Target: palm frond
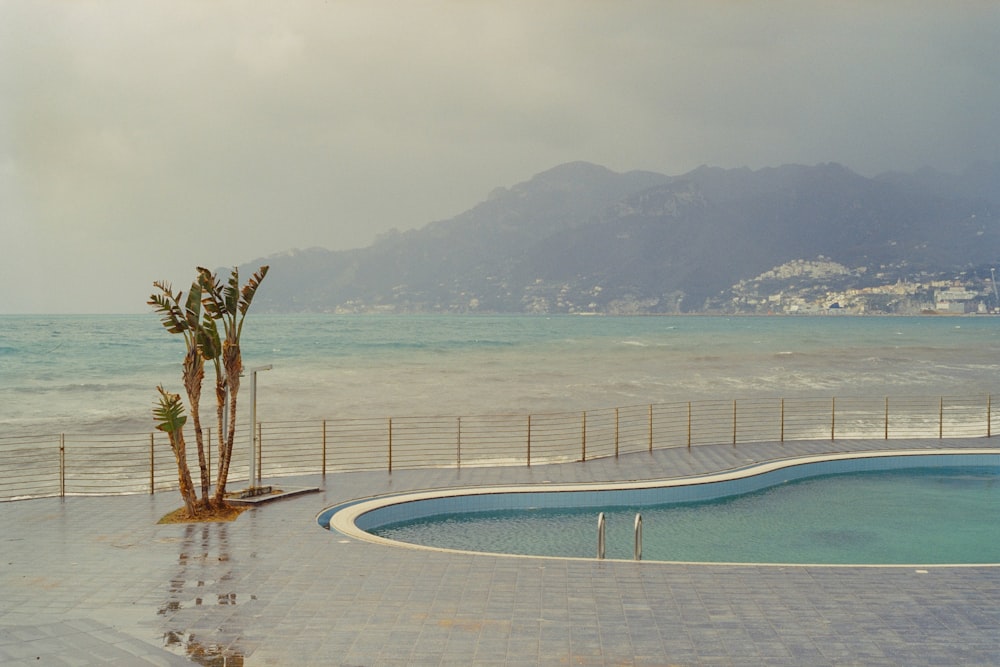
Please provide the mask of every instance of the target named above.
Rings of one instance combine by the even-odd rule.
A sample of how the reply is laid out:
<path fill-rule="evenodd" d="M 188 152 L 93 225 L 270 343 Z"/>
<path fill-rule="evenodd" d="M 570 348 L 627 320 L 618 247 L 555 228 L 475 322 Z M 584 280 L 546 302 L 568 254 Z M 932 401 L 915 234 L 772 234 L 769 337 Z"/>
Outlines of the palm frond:
<path fill-rule="evenodd" d="M 182 293 L 174 294 L 169 282 L 158 281 L 153 284 L 163 293 L 159 294 L 152 293 L 147 304 L 153 307 L 156 312 L 160 313 L 162 325 L 171 333 L 185 333 L 188 329 L 188 323 L 180 312 L 179 303 Z"/>
<path fill-rule="evenodd" d="M 186 422 L 187 418 L 184 414 L 184 407 L 180 395 L 168 392 L 161 385 L 156 388 L 160 394 L 157 405 L 153 408 L 153 414 L 157 429 L 167 433 L 173 433 L 181 430 Z"/>

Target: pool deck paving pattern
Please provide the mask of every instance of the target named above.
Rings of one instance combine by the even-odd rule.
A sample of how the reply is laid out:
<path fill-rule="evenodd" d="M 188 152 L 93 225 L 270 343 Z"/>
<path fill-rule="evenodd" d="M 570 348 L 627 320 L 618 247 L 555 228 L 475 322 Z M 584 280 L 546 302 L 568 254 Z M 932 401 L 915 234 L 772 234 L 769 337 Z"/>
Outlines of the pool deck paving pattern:
<path fill-rule="evenodd" d="M 408 470 L 344 473 L 264 480 L 277 486 L 318 486 L 320 491 L 253 507 L 232 523 L 157 525 L 158 519 L 181 504 L 176 491 L 134 496 L 52 498 L 0 503 L 0 665 L 10 665 L 625 665 L 1000 665 L 1000 567 L 927 567 L 740 566 L 476 555 L 390 547 L 349 538 L 317 526 L 316 515 L 325 508 L 352 499 L 409 490 L 486 485 L 578 483 L 669 478 L 736 469 L 757 462 L 828 451 L 997 447 L 995 439 L 770 443 L 671 449 L 584 462 L 516 467 Z"/>

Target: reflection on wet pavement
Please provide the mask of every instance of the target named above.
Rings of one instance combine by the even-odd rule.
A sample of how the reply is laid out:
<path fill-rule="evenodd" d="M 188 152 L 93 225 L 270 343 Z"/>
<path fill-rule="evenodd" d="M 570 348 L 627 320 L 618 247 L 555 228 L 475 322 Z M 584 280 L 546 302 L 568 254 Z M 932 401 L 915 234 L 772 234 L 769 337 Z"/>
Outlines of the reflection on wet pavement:
<path fill-rule="evenodd" d="M 241 602 L 240 595 L 232 589 L 233 580 L 232 559 L 229 547 L 229 526 L 224 523 L 185 524 L 183 538 L 179 545 L 176 574 L 169 581 L 166 598 L 156 612 L 165 620 L 163 635 L 164 648 L 184 655 L 198 664 L 212 666 L 239 666 L 243 664 L 243 652 L 238 644 L 243 632 L 231 623 L 234 617 L 228 610 Z M 255 599 L 252 595 L 243 598 Z"/>

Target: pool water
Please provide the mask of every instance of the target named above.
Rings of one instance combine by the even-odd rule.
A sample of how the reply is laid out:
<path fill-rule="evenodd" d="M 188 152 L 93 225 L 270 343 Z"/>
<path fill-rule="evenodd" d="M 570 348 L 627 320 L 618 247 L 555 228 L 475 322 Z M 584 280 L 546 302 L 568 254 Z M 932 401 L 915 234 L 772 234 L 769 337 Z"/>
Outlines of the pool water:
<path fill-rule="evenodd" d="M 633 529 L 636 512 L 643 516 L 643 558 L 649 560 L 715 562 L 873 564 L 1000 563 L 1000 466 L 957 466 L 832 474 L 795 480 L 750 493 L 708 501 L 629 507 L 504 510 L 442 515 L 384 525 L 369 531 L 384 538 L 417 544 L 470 551 L 568 557 L 596 557 L 598 515 L 602 510 L 606 518 L 606 558 L 630 559 L 633 555 Z"/>

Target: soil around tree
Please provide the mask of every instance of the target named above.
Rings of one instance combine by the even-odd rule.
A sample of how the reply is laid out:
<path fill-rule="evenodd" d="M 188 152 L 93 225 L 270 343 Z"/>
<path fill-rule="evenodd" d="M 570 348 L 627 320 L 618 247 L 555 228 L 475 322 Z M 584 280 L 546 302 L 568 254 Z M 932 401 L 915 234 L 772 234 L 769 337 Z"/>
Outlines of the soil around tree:
<path fill-rule="evenodd" d="M 193 517 L 188 514 L 186 508 L 182 507 L 162 517 L 157 523 L 164 524 L 200 523 L 219 522 L 231 522 L 236 520 L 240 514 L 251 507 L 227 504 L 221 508 L 207 510 L 202 509 Z"/>

